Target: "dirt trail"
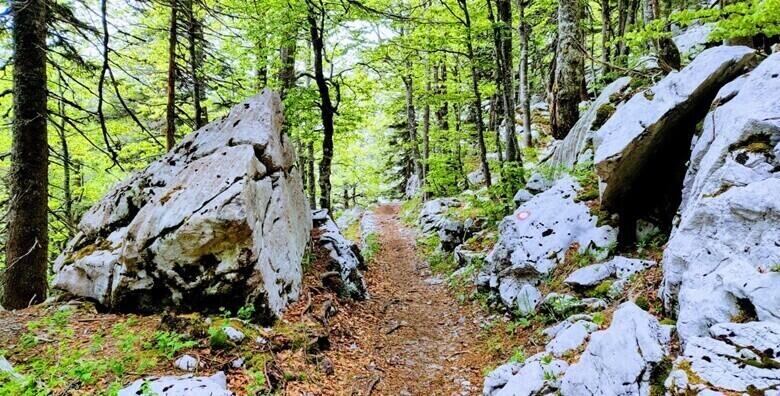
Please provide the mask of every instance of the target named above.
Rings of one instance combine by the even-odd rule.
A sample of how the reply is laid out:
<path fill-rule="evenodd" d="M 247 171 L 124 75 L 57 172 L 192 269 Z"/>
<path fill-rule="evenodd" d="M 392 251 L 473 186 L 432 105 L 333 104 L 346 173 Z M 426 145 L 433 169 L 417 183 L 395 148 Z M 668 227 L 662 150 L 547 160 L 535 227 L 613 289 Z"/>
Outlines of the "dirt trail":
<path fill-rule="evenodd" d="M 396 204 L 378 207 L 375 213 L 379 223 L 381 248 L 366 274 L 371 299 L 355 312 L 347 315 L 364 315 L 362 328 L 365 333 L 356 338 L 359 345 L 352 345 L 367 354 L 360 359 L 371 361 L 362 367 L 354 367 L 359 371 L 347 374 L 345 379 L 353 384 L 363 382 L 366 387 L 357 392 L 361 394 L 402 395 L 469 395 L 481 393 L 481 370 L 478 347 L 478 324 L 482 320 L 467 307 L 461 307 L 440 278 L 432 277 L 424 261 L 415 254 L 414 232 L 401 223 L 398 216 L 399 209 Z M 366 376 L 366 370 L 374 372 Z"/>

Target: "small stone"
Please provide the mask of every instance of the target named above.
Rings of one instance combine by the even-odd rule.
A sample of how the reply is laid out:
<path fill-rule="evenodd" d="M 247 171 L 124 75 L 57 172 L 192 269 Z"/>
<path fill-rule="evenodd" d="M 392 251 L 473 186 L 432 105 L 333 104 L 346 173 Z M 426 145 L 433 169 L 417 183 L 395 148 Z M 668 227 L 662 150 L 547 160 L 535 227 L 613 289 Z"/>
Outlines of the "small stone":
<path fill-rule="evenodd" d="M 229 340 L 234 342 L 236 343 L 240 343 L 244 340 L 245 336 L 244 333 L 230 326 L 226 326 L 222 329 L 227 336 Z"/>
<path fill-rule="evenodd" d="M 235 369 L 241 368 L 244 366 L 245 360 L 242 358 L 238 358 L 234 360 L 233 360 L 231 364 L 233 368 L 237 368 Z"/>
<path fill-rule="evenodd" d="M 198 360 L 194 357 L 190 355 L 183 355 L 174 362 L 174 366 L 184 371 L 191 372 L 196 370 L 198 366 Z"/>

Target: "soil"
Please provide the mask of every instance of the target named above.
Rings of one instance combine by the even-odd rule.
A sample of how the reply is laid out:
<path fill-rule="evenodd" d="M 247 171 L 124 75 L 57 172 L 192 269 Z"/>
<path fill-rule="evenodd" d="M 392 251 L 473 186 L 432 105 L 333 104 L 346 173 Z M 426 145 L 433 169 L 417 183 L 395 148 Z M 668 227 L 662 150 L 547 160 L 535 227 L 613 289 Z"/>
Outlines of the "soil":
<path fill-rule="evenodd" d="M 478 311 L 469 306 L 460 306 L 442 278 L 432 276 L 424 261 L 415 253 L 415 233 L 400 222 L 398 205 L 386 205 L 376 209 L 375 214 L 379 224 L 380 249 L 365 274 L 371 298 L 350 308 L 341 320 L 352 321 L 353 330 L 360 335 L 347 348 L 335 347 L 332 355 L 336 377 L 340 378 L 347 393 L 391 395 L 460 395 L 481 394 L 482 370 L 484 366 L 484 352 L 479 340 L 479 325 L 484 320 Z"/>

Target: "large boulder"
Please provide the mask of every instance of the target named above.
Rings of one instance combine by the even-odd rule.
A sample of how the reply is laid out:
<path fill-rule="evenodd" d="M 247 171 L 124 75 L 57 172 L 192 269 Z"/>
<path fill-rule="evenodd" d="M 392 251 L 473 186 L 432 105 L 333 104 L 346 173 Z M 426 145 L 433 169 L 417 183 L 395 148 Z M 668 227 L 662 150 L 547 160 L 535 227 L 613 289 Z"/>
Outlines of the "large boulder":
<path fill-rule="evenodd" d="M 601 203 L 603 209 L 620 213 L 624 231 L 629 232 L 634 229 L 631 220 L 638 218 L 653 218 L 668 229 L 679 202 L 679 192 L 685 172 L 685 165 L 690 153 L 690 140 L 694 133 L 698 122 L 702 120 L 718 90 L 724 85 L 746 71 L 753 63 L 756 55 L 752 49 L 745 47 L 720 46 L 704 51 L 691 63 L 679 72 L 672 72 L 654 86 L 633 96 L 629 101 L 618 107 L 616 112 L 597 132 L 593 138 L 596 149 L 594 159 L 600 179 Z"/>
<path fill-rule="evenodd" d="M 711 324 L 731 321 L 735 317 L 780 322 L 780 239 L 780 173 L 780 112 L 780 54 L 772 54 L 745 78 L 736 80 L 721 91 L 711 112 L 705 119 L 701 135 L 696 138 L 688 172 L 685 179 L 678 225 L 672 233 L 663 258 L 664 277 L 662 295 L 668 310 L 677 309 L 679 334 L 684 341 L 693 336 L 705 336 Z"/>
<path fill-rule="evenodd" d="M 657 319 L 630 301 L 621 305 L 614 313 L 612 323 L 608 329 L 591 334 L 591 340 L 578 362 L 569 368 L 562 380 L 561 394 L 583 396 L 612 395 L 650 395 L 650 379 L 655 367 L 662 362 L 669 351 L 669 343 L 671 339 L 671 330 L 659 324 Z"/>
<path fill-rule="evenodd" d="M 616 107 L 622 100 L 622 95 L 629 87 L 631 77 L 622 77 L 607 85 L 589 107 L 582 115 L 554 152 L 548 163 L 555 168 L 571 169 L 578 163 L 592 161 L 592 140 L 593 134 L 614 112 Z"/>
<path fill-rule="evenodd" d="M 269 320 L 281 312 L 290 301 L 298 298 L 302 276 L 301 261 L 310 236 L 311 220 L 292 143 L 282 132 L 282 107 L 278 95 L 266 91 L 234 107 L 226 117 L 190 134 L 170 152 L 115 187 L 85 214 L 78 226 L 78 232 L 54 264 L 54 286 L 76 295 L 93 299 L 105 307 L 120 311 L 156 312 L 171 307 L 181 310 L 214 310 L 223 307 L 233 310 L 246 305 L 254 306 L 258 319 Z"/>
<path fill-rule="evenodd" d="M 338 273 L 339 279 L 338 292 L 355 299 L 362 299 L 366 298 L 367 293 L 363 277 L 359 269 L 366 269 L 360 250 L 356 244 L 343 236 L 335 222 L 330 217 L 326 209 L 314 211 L 312 215 L 314 229 L 312 233 L 312 240 L 328 252 L 328 258 L 327 271 Z"/>
<path fill-rule="evenodd" d="M 715 28 L 715 23 L 707 23 L 705 24 L 696 24 L 688 27 L 677 34 L 673 35 L 672 40 L 683 57 L 688 59 L 692 59 L 702 51 L 710 44 L 715 41 L 708 39 Z"/>
<path fill-rule="evenodd" d="M 609 226 L 599 226 L 597 217 L 591 214 L 586 203 L 575 201 L 580 186 L 568 175 L 559 180 L 548 190 L 535 196 L 515 210 L 513 214 L 504 218 L 499 227 L 500 236 L 497 243 L 486 259 L 486 265 L 481 271 L 477 279 L 479 285 L 499 290 L 504 302 L 538 303 L 538 291 L 534 292 L 523 285 L 537 283 L 540 278 L 550 273 L 565 257 L 566 251 L 576 243 L 582 252 L 590 248 L 606 248 L 615 242 L 616 230 Z M 532 296 L 532 299 L 518 299 L 523 291 L 523 297 Z"/>
<path fill-rule="evenodd" d="M 666 387 L 677 394 L 691 394 L 710 390 L 738 392 L 747 392 L 752 395 L 777 394 L 780 390 L 780 324 L 767 322 L 751 322 L 743 324 L 729 323 L 718 324 L 711 327 L 707 337 L 691 337 L 685 346 L 682 354 L 675 362 L 674 368 L 666 382 Z"/>
<path fill-rule="evenodd" d="M 442 223 L 447 220 L 447 211 L 451 208 L 460 206 L 460 201 L 454 198 L 440 198 L 426 201 L 419 215 L 419 222 L 423 233 L 427 234 L 438 231 L 442 227 Z"/>

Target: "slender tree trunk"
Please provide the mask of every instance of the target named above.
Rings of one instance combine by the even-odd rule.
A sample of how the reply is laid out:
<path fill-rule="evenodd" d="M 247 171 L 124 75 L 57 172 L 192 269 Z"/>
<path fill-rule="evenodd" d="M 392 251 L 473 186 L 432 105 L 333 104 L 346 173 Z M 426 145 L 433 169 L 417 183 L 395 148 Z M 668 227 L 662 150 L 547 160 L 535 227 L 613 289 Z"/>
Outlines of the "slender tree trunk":
<path fill-rule="evenodd" d="M 523 115 L 523 123 L 525 142 L 526 147 L 533 147 L 531 127 L 530 96 L 528 78 L 528 38 L 529 32 L 525 17 L 525 5 L 522 0 L 517 0 L 517 6 L 519 15 L 518 34 L 520 42 L 519 81 L 519 99 Z"/>
<path fill-rule="evenodd" d="M 423 110 L 423 125 L 422 138 L 423 142 L 422 163 L 422 172 L 423 200 L 427 201 L 430 198 L 426 188 L 429 169 L 428 162 L 430 151 L 429 141 L 431 112 L 430 109 L 430 104 L 426 101 Z M 426 83 L 426 92 L 431 92 L 432 86 L 430 79 L 428 79 Z"/>
<path fill-rule="evenodd" d="M 10 5 L 13 18 L 13 108 L 11 166 L 8 178 L 10 196 L 7 215 L 6 267 L 0 278 L 0 304 L 7 309 L 19 309 L 45 300 L 47 295 L 48 221 L 48 150 L 47 127 L 47 81 L 46 58 L 47 51 L 46 0 L 13 0 Z"/>
<path fill-rule="evenodd" d="M 448 118 L 449 114 L 449 103 L 445 100 L 442 104 L 440 108 L 436 111 L 437 123 L 440 130 L 445 131 L 449 131 L 449 122 Z M 443 60 L 440 69 L 439 78 L 440 83 L 437 88 L 437 92 L 438 94 L 446 97 L 447 93 L 447 88 L 446 84 L 447 80 L 447 70 L 446 65 Z"/>
<path fill-rule="evenodd" d="M 516 162 L 520 161 L 520 155 L 516 137 L 515 109 L 513 77 L 512 46 L 512 23 L 511 0 L 496 0 L 498 17 L 501 22 L 500 33 L 500 56 L 502 60 L 502 69 L 500 73 L 503 88 L 502 92 L 504 100 L 505 124 L 505 129 L 504 133 L 506 142 L 505 155 L 506 161 L 511 162 Z"/>
<path fill-rule="evenodd" d="M 629 10 L 629 0 L 618 0 L 617 4 L 618 22 L 618 29 L 617 34 L 618 40 L 615 51 L 618 64 L 625 65 L 626 48 L 624 39 L 625 35 Z"/>
<path fill-rule="evenodd" d="M 279 73 L 279 78 L 281 85 L 281 97 L 284 98 L 289 90 L 294 87 L 296 78 L 295 73 L 295 56 L 297 48 L 297 44 L 295 38 L 295 34 L 291 34 L 292 37 L 287 38 L 280 49 L 280 57 L 282 66 Z"/>
<path fill-rule="evenodd" d="M 309 24 L 313 54 L 315 78 L 320 98 L 321 119 L 323 127 L 322 156 L 319 167 L 320 207 L 331 212 L 331 172 L 333 152 L 334 118 L 335 110 L 330 97 L 329 84 L 324 74 L 324 41 L 323 36 L 324 10 L 318 9 L 311 2 L 307 2 L 308 8 L 307 20 Z"/>
<path fill-rule="evenodd" d="M 582 51 L 580 20 L 581 13 L 579 0 L 560 0 L 558 12 L 558 44 L 556 54 L 555 80 L 553 86 L 553 99 L 551 117 L 552 134 L 557 139 L 563 139 L 568 133 L 579 117 L 579 111 L 578 107 L 581 97 L 581 88 L 584 78 L 583 69 L 584 57 Z"/>
<path fill-rule="evenodd" d="M 491 176 L 489 166 L 487 159 L 487 154 L 484 136 L 484 129 L 482 116 L 481 99 L 481 93 L 479 87 L 479 72 L 476 65 L 477 61 L 474 54 L 471 27 L 471 22 L 467 4 L 467 0 L 458 0 L 459 5 L 464 13 L 464 19 L 466 31 L 466 35 L 467 55 L 469 59 L 471 71 L 472 88 L 474 96 L 474 100 L 473 105 L 475 113 L 475 125 L 477 133 L 482 175 L 484 176 L 486 188 L 491 186 Z"/>
<path fill-rule="evenodd" d="M 407 122 L 407 131 L 411 154 L 413 174 L 417 176 L 419 181 L 421 180 L 422 170 L 420 165 L 417 132 L 416 110 L 414 104 L 414 97 L 413 80 L 411 75 L 407 74 L 403 79 L 406 95 L 405 93 Z M 411 68 L 411 64 L 406 67 Z"/>
<path fill-rule="evenodd" d="M 316 179 L 315 170 L 314 143 L 310 141 L 307 146 L 308 152 L 307 160 L 309 177 L 308 180 L 309 201 L 311 209 L 316 209 Z"/>
<path fill-rule="evenodd" d="M 603 65 L 602 66 L 602 75 L 607 76 L 611 71 L 609 65 L 611 61 L 611 52 L 610 43 L 611 39 L 610 35 L 611 29 L 611 15 L 610 0 L 601 0 L 601 19 L 602 51 L 601 56 Z"/>
<path fill-rule="evenodd" d="M 653 47 L 658 57 L 659 63 L 662 69 L 668 72 L 672 70 L 680 69 L 681 65 L 681 59 L 679 51 L 673 41 L 667 37 L 664 37 L 652 40 Z M 660 14 L 658 0 L 645 0 L 644 13 L 644 18 L 645 24 L 648 24 L 655 20 Z"/>
<path fill-rule="evenodd" d="M 171 10 L 169 32 L 168 74 L 167 89 L 166 126 L 166 145 L 168 150 L 171 150 L 175 145 L 176 121 L 175 95 L 176 77 L 176 48 L 178 40 L 177 37 L 177 9 L 178 7 L 177 0 L 170 0 L 170 6 Z"/>
<path fill-rule="evenodd" d="M 200 68 L 201 62 L 201 53 L 198 49 L 200 37 L 199 38 L 200 23 L 196 18 L 193 0 L 187 0 L 188 34 L 188 49 L 190 57 L 190 70 L 193 87 L 193 101 L 195 130 L 199 129 L 205 125 L 202 104 L 202 84 Z"/>
<path fill-rule="evenodd" d="M 268 85 L 268 72 L 266 50 L 266 41 L 265 36 L 261 34 L 261 36 L 258 40 L 256 45 L 257 47 L 257 69 L 256 73 L 257 77 L 257 90 L 260 91 Z"/>
<path fill-rule="evenodd" d="M 68 239 L 71 239 L 74 235 L 74 231 L 76 224 L 76 220 L 73 211 L 73 198 L 71 184 L 71 159 L 66 132 L 67 132 L 65 119 L 66 113 L 64 101 L 64 92 L 61 73 L 58 77 L 58 91 L 60 99 L 57 102 L 57 109 L 61 119 L 60 123 L 54 122 L 58 135 L 63 165 L 63 178 L 64 214 L 64 219 L 66 224 Z"/>

